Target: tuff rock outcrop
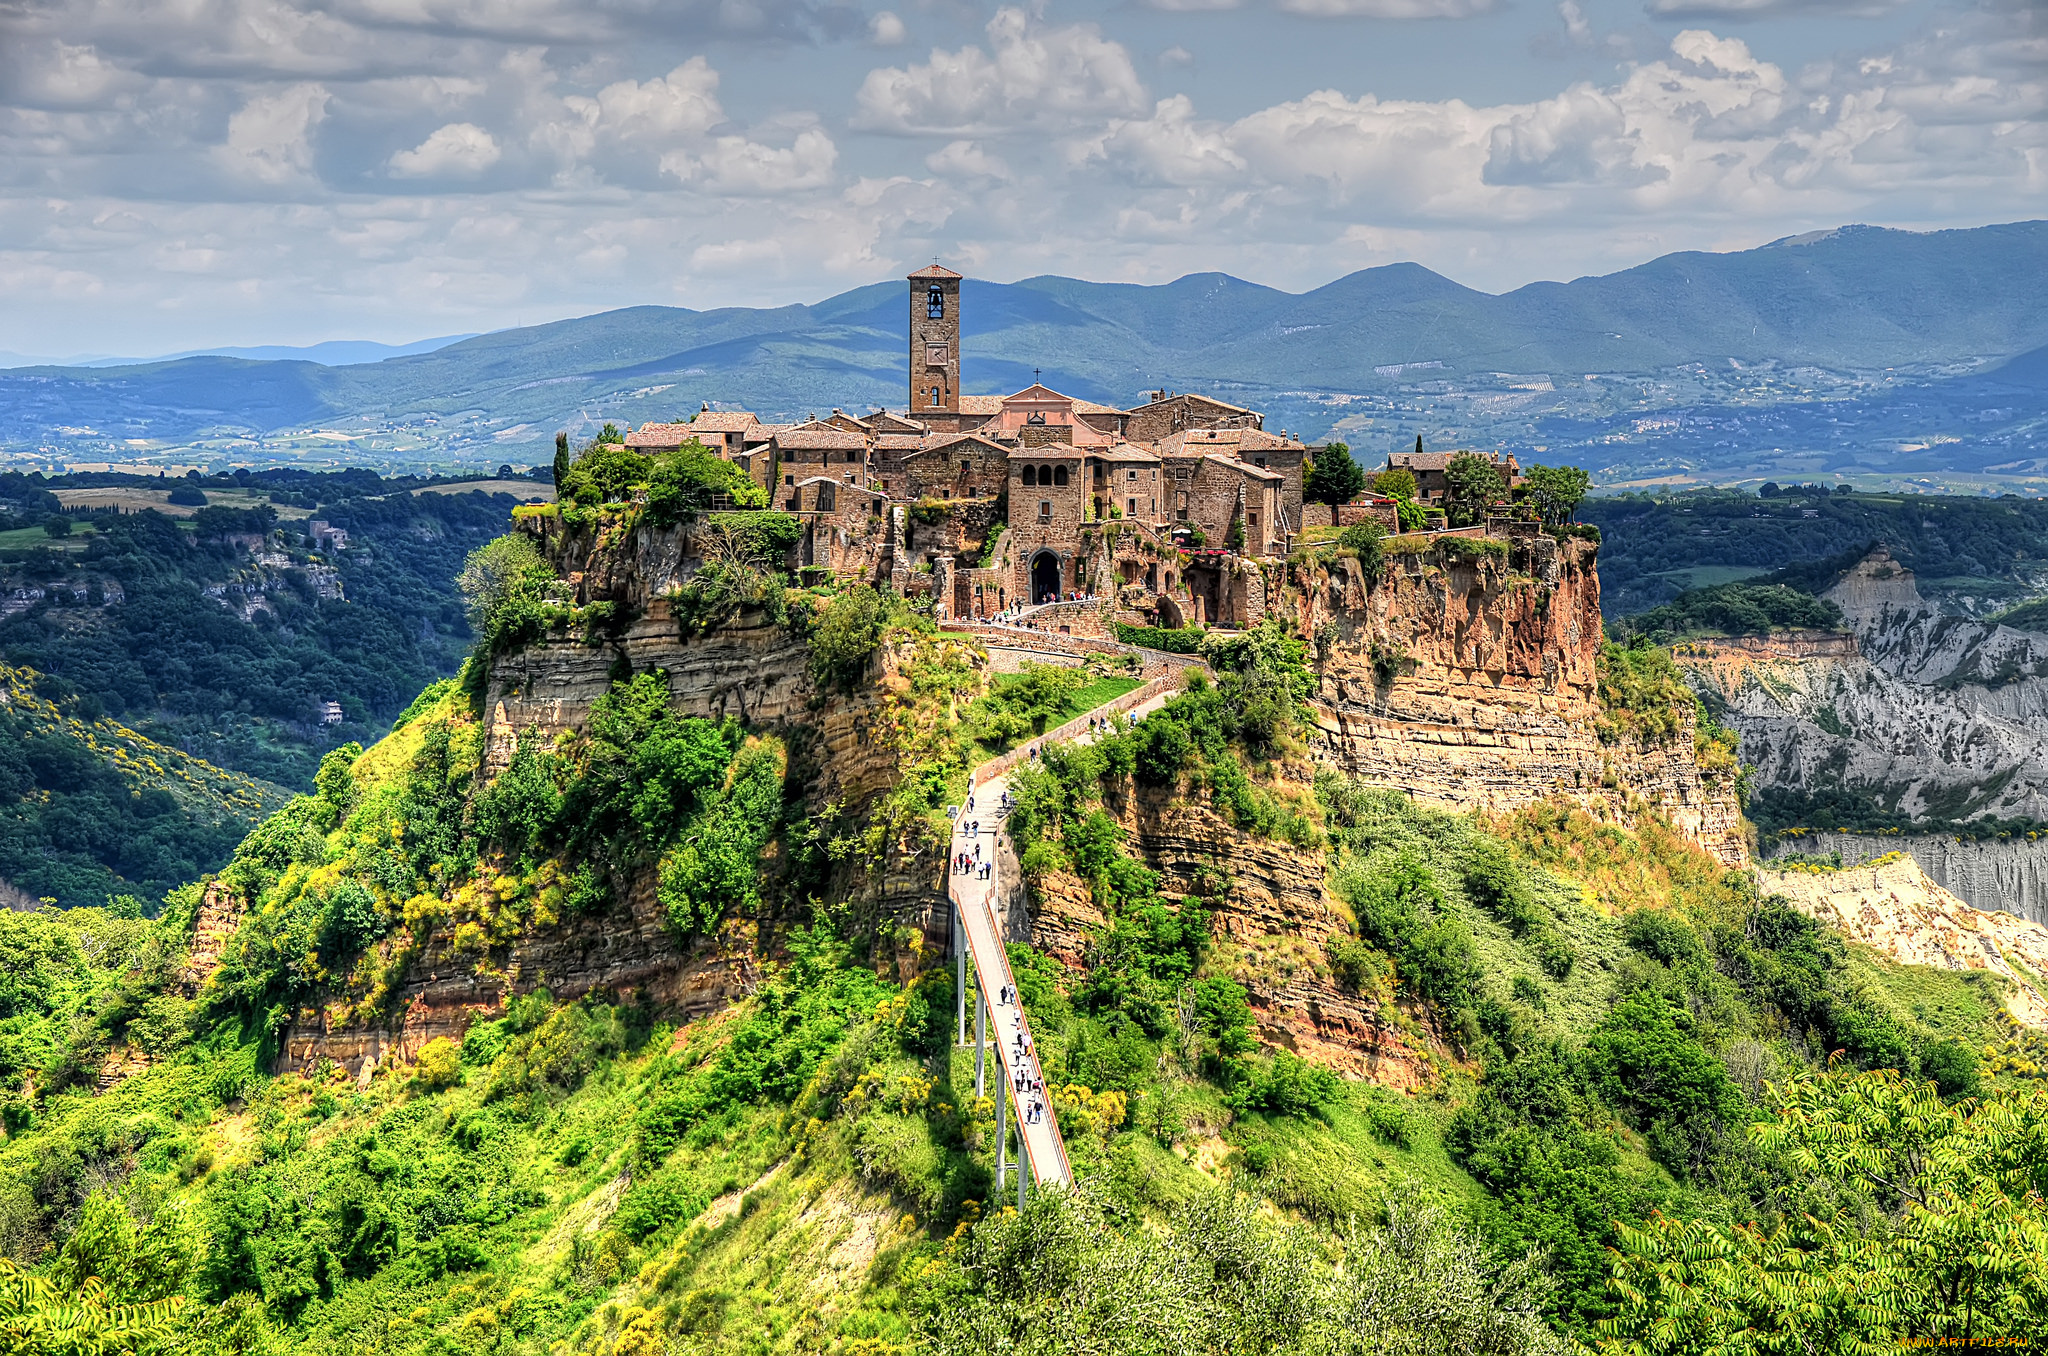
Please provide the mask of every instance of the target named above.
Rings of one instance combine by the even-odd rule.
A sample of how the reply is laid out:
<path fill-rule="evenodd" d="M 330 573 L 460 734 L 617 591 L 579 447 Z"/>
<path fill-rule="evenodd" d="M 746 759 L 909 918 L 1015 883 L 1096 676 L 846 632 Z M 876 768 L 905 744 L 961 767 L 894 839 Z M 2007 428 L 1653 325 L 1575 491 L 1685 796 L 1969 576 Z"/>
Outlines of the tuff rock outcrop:
<path fill-rule="evenodd" d="M 1586 802 L 1626 822 L 1646 812 L 1657 812 L 1731 866 L 1746 855 L 1732 778 L 1701 775 L 1688 714 L 1678 735 L 1657 744 L 1603 736 L 1597 674 L 1601 628 L 1595 548 L 1585 541 L 1519 537 L 1507 555 L 1461 554 L 1455 542 L 1391 557 L 1387 576 L 1369 590 L 1357 561 L 1344 560 L 1296 594 L 1296 615 L 1304 633 L 1317 637 L 1320 681 L 1315 700 L 1317 753 L 1349 776 L 1455 809 L 1500 812 L 1558 794 Z"/>

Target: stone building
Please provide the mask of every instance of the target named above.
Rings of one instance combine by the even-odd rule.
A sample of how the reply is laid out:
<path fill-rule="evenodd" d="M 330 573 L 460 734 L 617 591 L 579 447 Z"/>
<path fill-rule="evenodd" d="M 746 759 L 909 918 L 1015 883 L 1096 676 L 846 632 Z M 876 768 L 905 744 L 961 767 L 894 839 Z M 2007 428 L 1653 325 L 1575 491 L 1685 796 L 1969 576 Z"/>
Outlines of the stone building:
<path fill-rule="evenodd" d="M 935 263 L 908 276 L 913 285 L 909 338 L 909 415 L 934 420 L 959 415 L 961 408 L 960 373 L 960 293 L 963 275 Z M 960 431 L 957 423 L 943 431 Z"/>
<path fill-rule="evenodd" d="M 771 504 L 804 520 L 792 566 L 889 584 L 906 593 L 930 593 L 942 614 L 987 617 L 1020 604 L 1062 603 L 1059 625 L 1102 625 L 1102 614 L 1161 624 L 1248 625 L 1263 613 L 1268 580 L 1310 522 L 1325 527 L 1392 517 L 1392 504 L 1306 506 L 1302 470 L 1312 450 L 1285 432 L 1268 432 L 1258 412 L 1200 393 L 1154 390 L 1143 404 L 1127 410 L 1064 394 L 1040 380 L 1008 395 L 974 395 L 961 390 L 961 275 L 936 263 L 910 274 L 907 406 L 769 425 L 747 411 L 701 409 L 690 422 L 648 425 L 629 436 L 627 445 L 655 452 L 693 437 L 736 463 L 771 493 Z M 1391 460 L 1414 467 L 1427 497 L 1441 499 L 1444 453 Z M 1520 476 L 1510 457 L 1501 462 L 1504 475 Z"/>
<path fill-rule="evenodd" d="M 1175 393 L 1159 390 L 1151 393 L 1151 400 L 1128 412 L 1124 432 L 1132 441 L 1153 442 L 1191 429 L 1263 429 L 1263 416 L 1257 412 L 1196 393 Z"/>
<path fill-rule="evenodd" d="M 1500 473 L 1511 491 L 1525 480 L 1516 457 L 1495 452 L 1484 453 L 1456 450 L 1447 452 L 1396 452 L 1389 456 L 1386 469 L 1407 469 L 1415 476 L 1420 503 L 1442 504 L 1447 487 L 1445 472 L 1450 460 L 1460 456 L 1479 455 L 1490 461 Z"/>

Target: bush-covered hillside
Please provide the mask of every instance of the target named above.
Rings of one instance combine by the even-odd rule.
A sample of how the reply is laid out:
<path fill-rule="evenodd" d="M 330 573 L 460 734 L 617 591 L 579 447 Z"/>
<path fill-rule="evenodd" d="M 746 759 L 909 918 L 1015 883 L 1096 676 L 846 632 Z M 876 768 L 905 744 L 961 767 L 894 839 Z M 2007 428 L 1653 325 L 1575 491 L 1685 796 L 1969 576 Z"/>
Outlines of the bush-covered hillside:
<path fill-rule="evenodd" d="M 512 504 L 508 496 L 418 494 L 364 472 L 321 477 L 271 471 L 253 481 L 203 482 L 211 492 L 248 507 L 208 506 L 182 518 L 160 511 L 45 513 L 55 492 L 88 489 L 107 477 L 13 478 L 1 498 L 42 525 L 0 534 L 0 584 L 22 601 L 0 610 L 0 659 L 41 673 L 38 689 L 82 719 L 113 716 L 152 738 L 249 775 L 303 789 L 327 748 L 377 736 L 425 684 L 455 671 L 471 639 L 453 583 L 466 554 L 504 529 Z M 323 550 L 303 536 L 310 516 L 348 532 L 346 550 Z M 341 723 L 322 726 L 322 702 L 339 703 Z M 252 562 L 250 542 L 266 539 L 271 564 Z"/>
<path fill-rule="evenodd" d="M 0 881 L 9 907 L 26 907 L 49 898 L 62 907 L 103 904 L 120 895 L 119 909 L 132 913 L 152 908 L 166 892 L 216 867 L 263 817 L 290 798 L 285 789 L 218 768 L 146 738 L 109 718 L 81 721 L 37 694 L 39 674 L 0 666 Z"/>
<path fill-rule="evenodd" d="M 1896 558 L 1916 572 L 1923 593 L 1936 598 L 1969 598 L 1974 608 L 2023 600 L 2033 595 L 2030 577 L 2048 566 L 2048 503 L 2037 499 L 1837 493 L 1806 485 L 1766 497 L 1739 491 L 1705 491 L 1674 495 L 1615 495 L 1586 500 L 1579 516 L 1601 528 L 1602 610 L 1611 618 L 1644 611 L 1695 587 L 1716 584 L 1853 552 L 1859 555 L 1875 542 L 1886 543 Z"/>
<path fill-rule="evenodd" d="M 0 1248 L 0 1330 L 23 1348 L 62 1323 L 70 1350 L 177 1352 L 838 1352 L 1466 1352 L 1863 1350 L 1921 1336 L 2026 1334 L 2048 1308 L 2039 1271 L 2048 1043 L 2011 1027 L 1987 976 L 1905 970 L 1847 946 L 1652 818 L 1627 827 L 1562 799 L 1493 819 L 1435 811 L 1308 766 L 1306 645 L 1272 624 L 1204 645 L 1212 673 L 1148 717 L 1018 771 L 1011 831 L 1030 887 L 1092 913 L 1078 969 L 1014 940 L 1011 959 L 1080 1188 L 1015 1206 L 994 1190 L 994 1105 L 953 1037 L 953 972 L 870 888 L 944 841 L 941 813 L 973 758 L 1062 711 L 1078 680 L 1035 675 L 990 694 L 978 656 L 873 591 L 788 590 L 777 598 L 829 694 L 886 655 L 894 677 L 868 726 L 902 778 L 866 804 L 814 803 L 805 734 L 678 715 L 661 674 L 619 672 L 583 728 L 550 743 L 526 735 L 488 761 L 473 669 L 420 695 L 382 742 L 331 751 L 305 794 L 245 838 L 212 893 L 247 905 L 210 974 L 184 968 L 203 897 L 188 884 L 156 921 L 88 909 L 0 917 Z M 715 1011 L 686 1023 L 637 984 L 576 996 L 516 967 L 520 938 L 581 928 L 595 951 L 633 945 L 649 907 Z M 513 996 L 399 1058 L 272 1073 L 286 1031 L 397 1025 L 420 967 Z M 1376 1013 L 1412 1087 L 1351 1080 L 1268 1039 L 1255 998 L 1297 980 Z M 1237 855 L 1257 849 L 1318 868 L 1345 925 L 1259 937 L 1235 925 Z M 1612 740 L 1669 738 L 1692 700 L 1657 651 L 1610 650 L 1603 662 Z M 1194 806 L 1215 819 L 1210 857 L 1176 876 L 1144 857 L 1125 820 L 1143 812 L 1192 821 Z"/>

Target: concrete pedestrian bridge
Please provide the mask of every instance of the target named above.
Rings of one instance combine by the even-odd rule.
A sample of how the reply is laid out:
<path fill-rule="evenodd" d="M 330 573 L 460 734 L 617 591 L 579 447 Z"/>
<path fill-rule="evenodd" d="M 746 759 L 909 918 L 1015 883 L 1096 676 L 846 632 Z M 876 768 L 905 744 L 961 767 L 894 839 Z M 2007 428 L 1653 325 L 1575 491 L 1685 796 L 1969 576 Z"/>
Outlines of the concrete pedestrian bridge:
<path fill-rule="evenodd" d="M 1028 1018 L 1019 998 L 1007 954 L 1001 903 L 1016 886 L 1016 853 L 997 850 L 1004 834 L 1009 777 L 1018 767 L 1041 756 L 1045 748 L 1058 743 L 1086 743 L 1096 737 L 1091 723 L 1113 715 L 1140 721 L 1183 688 L 1185 665 L 1176 665 L 1145 684 L 975 768 L 968 802 L 957 813 L 948 857 L 949 896 L 954 906 L 958 1043 L 967 1044 L 967 969 L 971 962 L 975 978 L 974 1036 L 977 1096 L 987 1095 L 988 1072 L 994 1073 L 997 1120 L 997 1200 L 1006 1197 L 1012 1124 L 1018 1133 L 1016 1200 L 1021 1209 L 1029 1186 L 1072 1185 L 1073 1175 Z M 986 880 L 974 866 L 962 871 L 958 863 L 977 859 L 991 865 Z"/>

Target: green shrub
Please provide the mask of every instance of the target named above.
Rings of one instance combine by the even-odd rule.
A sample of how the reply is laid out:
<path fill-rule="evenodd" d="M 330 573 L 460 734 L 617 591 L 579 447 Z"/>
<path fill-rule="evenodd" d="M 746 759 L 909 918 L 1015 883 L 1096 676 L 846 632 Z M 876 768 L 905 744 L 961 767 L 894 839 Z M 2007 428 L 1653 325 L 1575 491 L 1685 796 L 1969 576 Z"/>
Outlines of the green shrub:
<path fill-rule="evenodd" d="M 544 598 L 557 577 L 527 536 L 515 532 L 500 537 L 471 553 L 457 581 L 466 600 L 471 625 L 484 638 L 487 649 L 496 652 L 507 650 L 537 638 L 545 627 Z"/>
<path fill-rule="evenodd" d="M 1281 1050 L 1264 1069 L 1247 1067 L 1226 1099 L 1234 1110 L 1286 1117 L 1325 1117 L 1343 1098 L 1342 1084 L 1333 1072 Z"/>
<path fill-rule="evenodd" d="M 1386 531 L 1375 519 L 1344 527 L 1338 536 L 1339 545 L 1355 553 L 1368 583 L 1376 581 L 1384 566 Z"/>
<path fill-rule="evenodd" d="M 413 1077 L 416 1084 L 427 1091 L 437 1091 L 454 1086 L 461 1080 L 462 1066 L 462 1048 L 454 1041 L 446 1037 L 438 1037 L 423 1044 L 415 1060 Z"/>
<path fill-rule="evenodd" d="M 1134 625 L 1112 621 L 1111 627 L 1118 640 L 1126 644 L 1171 653 L 1192 655 L 1199 654 L 1205 633 L 1201 628 L 1175 629 Z"/>

